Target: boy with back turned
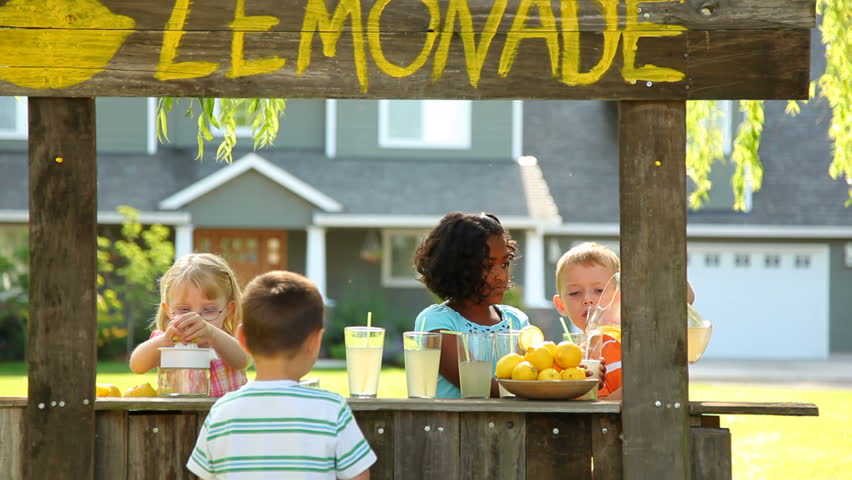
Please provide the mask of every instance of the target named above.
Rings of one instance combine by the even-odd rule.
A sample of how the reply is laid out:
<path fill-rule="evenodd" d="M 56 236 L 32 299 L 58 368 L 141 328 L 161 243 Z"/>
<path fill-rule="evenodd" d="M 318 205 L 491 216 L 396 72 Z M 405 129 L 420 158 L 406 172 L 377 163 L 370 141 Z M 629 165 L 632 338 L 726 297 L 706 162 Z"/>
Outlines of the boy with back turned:
<path fill-rule="evenodd" d="M 237 333 L 238 340 L 254 358 L 256 378 L 239 389 L 226 395 L 214 404 L 201 430 L 194 450 L 187 464 L 188 469 L 203 479 L 343 479 L 369 480 L 369 468 L 377 459 L 355 421 L 351 411 L 343 397 L 331 392 L 299 385 L 299 380 L 312 369 L 319 352 L 323 331 L 323 301 L 314 284 L 305 277 L 291 272 L 273 271 L 259 276 L 250 282 L 243 293 L 243 322 Z"/>

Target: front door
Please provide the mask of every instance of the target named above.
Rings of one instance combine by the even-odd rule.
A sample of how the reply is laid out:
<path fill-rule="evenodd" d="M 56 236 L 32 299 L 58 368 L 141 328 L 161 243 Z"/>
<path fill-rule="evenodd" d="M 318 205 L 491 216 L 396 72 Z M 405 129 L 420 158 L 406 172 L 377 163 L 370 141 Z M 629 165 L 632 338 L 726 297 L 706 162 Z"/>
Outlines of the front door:
<path fill-rule="evenodd" d="M 275 230 L 195 229 L 193 238 L 195 250 L 199 252 L 208 252 L 220 255 L 226 260 L 234 271 L 242 288 L 257 275 L 272 270 L 287 269 L 287 231 Z"/>

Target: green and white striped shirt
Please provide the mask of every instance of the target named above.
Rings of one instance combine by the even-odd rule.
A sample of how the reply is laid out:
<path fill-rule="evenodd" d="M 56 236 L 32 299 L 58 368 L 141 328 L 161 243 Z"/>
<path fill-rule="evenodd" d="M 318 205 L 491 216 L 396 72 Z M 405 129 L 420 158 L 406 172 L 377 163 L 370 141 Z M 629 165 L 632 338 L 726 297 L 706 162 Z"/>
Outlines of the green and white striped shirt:
<path fill-rule="evenodd" d="M 350 479 L 365 471 L 376 461 L 376 457 L 363 435 L 343 397 L 328 391 L 301 386 L 295 381 L 282 380 L 278 381 L 251 381 L 236 391 L 227 394 L 215 403 L 205 421 L 187 465 L 189 470 L 203 479 L 292 479 L 317 480 Z"/>

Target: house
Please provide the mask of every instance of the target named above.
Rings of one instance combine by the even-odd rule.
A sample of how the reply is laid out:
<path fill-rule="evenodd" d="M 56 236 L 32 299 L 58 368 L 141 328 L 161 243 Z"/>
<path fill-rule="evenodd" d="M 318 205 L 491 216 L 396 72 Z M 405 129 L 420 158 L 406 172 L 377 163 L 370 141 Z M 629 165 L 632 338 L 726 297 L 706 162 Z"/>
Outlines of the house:
<path fill-rule="evenodd" d="M 579 101 L 289 100 L 276 147 L 252 152 L 246 128 L 232 164 L 215 163 L 209 150 L 204 161 L 196 160 L 195 120 L 184 118 L 180 102 L 169 116 L 170 143 L 158 144 L 154 133 L 155 99 L 98 98 L 98 219 L 103 227 L 121 222 L 115 208 L 125 203 L 141 211 L 140 221 L 172 226 L 177 254 L 211 250 L 225 255 L 243 282 L 268 269 L 287 268 L 312 277 L 334 309 L 384 312 L 373 320 L 397 333 L 410 328 L 417 312 L 434 300 L 413 275 L 412 255 L 422 235 L 448 211 L 493 211 L 510 229 L 522 252 L 512 277 L 532 318 L 556 337 L 559 323 L 549 301 L 555 290 L 553 273 L 558 256 L 577 242 L 595 240 L 618 248 L 618 175 L 617 106 L 611 102 Z M 849 185 L 829 178 L 830 146 L 827 137 L 828 108 L 823 100 L 804 106 L 798 119 L 784 116 L 784 102 L 767 102 L 761 156 L 766 170 L 762 189 L 749 197 L 747 212 L 733 212 L 728 182 L 730 166 L 717 167 L 709 205 L 688 215 L 688 276 L 698 294 L 695 306 L 715 327 L 706 356 L 730 358 L 824 358 L 833 353 L 852 352 L 852 298 L 846 294 L 852 284 L 852 214 L 843 206 Z M 27 223 L 26 103 L 7 96 L 0 98 L 0 250 L 21 239 Z M 813 54 L 813 73 L 822 71 L 822 57 Z"/>

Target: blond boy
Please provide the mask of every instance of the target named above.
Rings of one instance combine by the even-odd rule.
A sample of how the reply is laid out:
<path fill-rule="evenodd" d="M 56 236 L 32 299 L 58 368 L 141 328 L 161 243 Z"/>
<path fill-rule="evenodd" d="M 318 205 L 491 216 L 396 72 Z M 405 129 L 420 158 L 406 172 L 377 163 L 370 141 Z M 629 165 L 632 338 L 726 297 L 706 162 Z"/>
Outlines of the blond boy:
<path fill-rule="evenodd" d="M 573 324 L 584 331 L 587 327 L 589 309 L 598 304 L 604 288 L 612 275 L 620 271 L 620 259 L 610 248 L 596 243 L 586 242 L 572 248 L 559 259 L 556 268 L 556 279 L 557 293 L 553 298 L 554 307 L 562 315 L 568 317 Z M 601 349 L 603 366 L 605 370 L 604 385 L 599 391 L 599 396 L 613 400 L 621 398 L 621 341 L 605 335 Z M 688 302 L 692 303 L 694 299 L 694 292 L 687 281 Z"/>
<path fill-rule="evenodd" d="M 316 480 L 350 479 L 369 480 L 369 468 L 377 459 L 359 428 L 346 401 L 339 394 L 299 385 L 299 380 L 312 369 L 319 352 L 323 331 L 324 303 L 315 285 L 305 277 L 291 272 L 273 271 L 257 277 L 248 284 L 243 295 L 243 322 L 236 334 L 240 343 L 254 358 L 256 378 L 237 391 L 227 394 L 215 403 L 205 421 L 187 466 L 194 473 L 204 479 L 274 478 Z"/>

